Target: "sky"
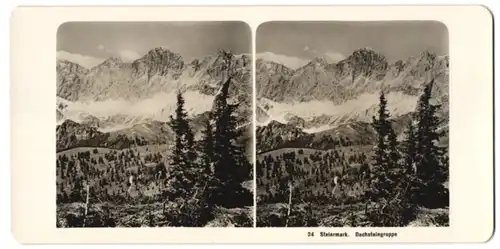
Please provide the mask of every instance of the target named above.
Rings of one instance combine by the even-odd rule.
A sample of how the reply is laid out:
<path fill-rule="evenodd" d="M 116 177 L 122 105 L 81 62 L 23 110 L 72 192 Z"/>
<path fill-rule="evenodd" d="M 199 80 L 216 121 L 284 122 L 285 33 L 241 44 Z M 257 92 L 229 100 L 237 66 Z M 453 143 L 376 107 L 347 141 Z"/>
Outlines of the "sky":
<path fill-rule="evenodd" d="M 297 67 L 316 57 L 323 57 L 331 62 L 337 62 L 349 56 L 355 49 L 368 47 L 386 56 L 389 61 L 404 60 L 411 56 L 416 57 L 425 50 L 441 55 L 448 54 L 448 33 L 445 25 L 439 22 L 425 21 L 404 22 L 400 21 L 381 22 L 270 22 L 262 24 L 258 27 L 256 37 L 256 50 L 259 57 L 285 62 L 291 67 Z"/>
<path fill-rule="evenodd" d="M 248 25 L 242 22 L 226 22 L 113 22 L 75 22 L 65 23 L 60 26 L 57 33 L 57 57 L 75 62 L 85 67 L 89 68 L 98 64 L 112 56 L 119 56 L 123 61 L 130 62 L 141 57 L 150 50 L 157 47 L 163 47 L 180 54 L 186 62 L 197 58 L 201 58 L 217 52 L 219 48 L 230 49 L 234 54 L 251 53 L 251 31 Z"/>

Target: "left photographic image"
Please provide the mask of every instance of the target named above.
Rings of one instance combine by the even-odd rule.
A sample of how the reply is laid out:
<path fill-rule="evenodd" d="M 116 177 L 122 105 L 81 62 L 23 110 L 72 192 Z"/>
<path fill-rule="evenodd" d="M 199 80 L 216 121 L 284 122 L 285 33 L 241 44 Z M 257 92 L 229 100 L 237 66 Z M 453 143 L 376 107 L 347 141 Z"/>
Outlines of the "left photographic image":
<path fill-rule="evenodd" d="M 57 31 L 56 154 L 56 224 L 57 228 L 78 227 L 252 227 L 254 222 L 253 137 L 251 29 L 245 22 L 70 22 L 62 24 Z"/>

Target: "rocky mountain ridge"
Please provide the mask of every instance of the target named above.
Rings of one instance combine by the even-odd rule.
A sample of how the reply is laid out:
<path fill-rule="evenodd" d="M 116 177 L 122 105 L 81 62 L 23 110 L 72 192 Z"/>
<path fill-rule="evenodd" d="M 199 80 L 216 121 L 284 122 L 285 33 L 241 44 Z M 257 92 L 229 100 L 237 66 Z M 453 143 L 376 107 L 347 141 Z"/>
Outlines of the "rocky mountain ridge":
<path fill-rule="evenodd" d="M 381 91 L 385 93 L 394 128 L 400 140 L 403 135 L 403 130 L 410 120 L 411 113 L 415 111 L 419 97 L 425 85 L 432 79 L 434 80 L 431 102 L 442 105 L 438 114 L 441 119 L 443 131 L 448 132 L 448 95 L 448 85 L 449 57 L 436 55 L 427 51 L 422 52 L 418 58 L 411 58 L 389 62 L 385 56 L 370 49 L 365 48 L 354 51 L 350 56 L 336 63 L 329 63 L 326 59 L 318 57 L 298 69 L 290 69 L 281 64 L 260 59 L 256 60 L 257 108 L 256 115 L 257 127 L 258 153 L 275 149 L 288 147 L 299 148 L 329 149 L 336 144 L 368 145 L 374 142 L 374 131 L 370 124 L 378 109 L 379 95 Z M 445 138 L 442 143 L 448 143 Z"/>
<path fill-rule="evenodd" d="M 67 61 L 58 61 L 57 68 L 57 96 L 70 101 L 99 101 L 111 99 L 139 100 L 148 98 L 159 92 L 172 92 L 184 86 L 187 90 L 201 91 L 205 88 L 211 88 L 216 92 L 218 88 L 217 86 L 224 76 L 222 68 L 222 57 L 218 54 L 206 56 L 201 61 L 196 59 L 186 64 L 180 55 L 167 49 L 156 47 L 140 58 L 130 63 L 126 63 L 117 57 L 111 57 L 91 69 L 87 69 L 75 63 Z M 232 87 L 232 91 L 239 95 L 248 92 L 251 88 L 250 82 L 251 76 L 251 58 L 247 55 L 233 56 L 233 71 L 235 83 Z M 203 92 L 211 92 L 206 90 Z"/>
<path fill-rule="evenodd" d="M 317 132 L 355 121 L 369 122 L 377 107 L 379 92 L 384 91 L 389 102 L 388 109 L 396 117 L 410 112 L 414 110 L 418 98 L 425 84 L 434 78 L 433 101 L 442 105 L 441 117 L 448 120 L 448 86 L 449 56 L 439 56 L 427 51 L 422 52 L 418 58 L 411 57 L 405 60 L 398 60 L 390 63 L 385 56 L 365 47 L 355 51 L 348 57 L 336 63 L 329 63 L 323 58 L 319 57 L 312 60 L 305 65 L 295 70 L 286 67 L 278 63 L 257 59 L 256 64 L 257 107 L 258 105 L 257 120 L 260 125 L 265 125 L 271 120 L 292 124 L 309 132 Z"/>
<path fill-rule="evenodd" d="M 123 62 L 119 57 L 110 57 L 98 65 L 88 69 L 70 61 L 62 60 L 57 60 L 57 120 L 59 124 L 68 119 L 78 122 L 94 124 L 100 130 L 117 129 L 155 120 L 166 122 L 175 107 L 175 94 L 180 90 L 185 93 L 187 111 L 194 117 L 210 110 L 213 99 L 221 87 L 226 76 L 222 55 L 217 53 L 186 63 L 181 55 L 165 48 L 159 47 L 151 50 L 140 58 L 130 63 Z M 233 81 L 229 88 L 230 100 L 240 103 L 238 113 L 243 117 L 250 119 L 252 102 L 251 67 L 251 58 L 247 55 L 235 55 L 232 59 L 231 73 Z"/>
<path fill-rule="evenodd" d="M 256 64 L 258 98 L 265 98 L 278 102 L 290 102 L 297 101 L 301 102 L 313 100 L 327 100 L 337 104 L 353 99 L 364 93 L 378 93 L 381 89 L 388 92 L 399 91 L 409 95 L 418 95 L 422 85 L 433 77 L 436 82 L 436 95 L 447 93 L 449 56 L 437 56 L 433 53 L 426 51 L 422 52 L 419 58 L 410 58 L 389 63 L 386 57 L 368 48 L 364 48 L 355 51 L 349 57 L 336 63 L 329 64 L 326 60 L 320 57 L 314 59 L 305 65 L 295 70 L 286 67 L 278 63 L 257 59 Z"/>

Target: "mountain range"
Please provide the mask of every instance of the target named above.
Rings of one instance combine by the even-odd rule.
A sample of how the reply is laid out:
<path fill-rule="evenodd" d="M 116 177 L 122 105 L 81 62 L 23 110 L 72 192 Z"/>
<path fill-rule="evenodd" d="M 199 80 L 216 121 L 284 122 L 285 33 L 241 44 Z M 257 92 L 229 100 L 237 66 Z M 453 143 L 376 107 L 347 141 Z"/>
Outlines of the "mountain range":
<path fill-rule="evenodd" d="M 409 121 L 425 85 L 433 79 L 432 102 L 442 105 L 439 111 L 443 129 L 448 130 L 449 80 L 449 55 L 437 55 L 426 50 L 417 57 L 405 58 L 391 62 L 384 55 L 368 48 L 360 48 L 338 63 L 329 63 L 325 58 L 317 57 L 295 70 L 280 63 L 266 59 L 273 57 L 256 58 L 256 92 L 257 96 L 256 111 L 258 151 L 261 152 L 288 145 L 324 148 L 327 143 L 316 144 L 312 141 L 322 141 L 326 134 L 349 138 L 350 143 L 373 143 L 374 133 L 370 123 L 378 108 L 380 92 L 384 92 L 388 103 L 387 107 L 400 138 L 402 137 L 403 128 Z M 302 142 L 296 142 L 300 136 Z"/>
<path fill-rule="evenodd" d="M 258 57 L 255 63 L 256 75 L 256 137 L 258 151 L 266 151 L 285 146 L 303 145 L 307 147 L 327 148 L 332 141 L 328 140 L 328 136 L 347 138 L 349 143 L 370 143 L 373 138 L 373 130 L 369 123 L 377 110 L 380 92 L 384 91 L 393 123 L 398 127 L 404 127 L 415 107 L 425 84 L 434 78 L 433 101 L 441 105 L 440 114 L 443 129 L 448 130 L 449 80 L 449 57 L 425 51 L 418 56 L 390 62 L 383 54 L 363 47 L 337 63 L 329 63 L 326 59 L 318 57 L 294 69 L 272 60 L 273 56 Z M 57 98 L 56 105 L 58 132 L 58 151 L 82 144 L 100 144 L 119 148 L 131 143 L 155 143 L 169 137 L 169 129 L 166 124 L 176 105 L 176 91 L 184 91 L 185 106 L 192 120 L 195 133 L 199 136 L 201 122 L 212 108 L 214 99 L 221 87 L 226 76 L 223 69 L 223 57 L 217 53 L 187 62 L 178 53 L 159 47 L 151 50 L 135 61 L 128 63 L 117 57 L 111 57 L 91 69 L 66 60 L 57 60 Z M 231 101 L 240 103 L 237 113 L 241 122 L 241 128 L 251 132 L 252 108 L 252 58 L 248 55 L 234 55 L 232 62 L 233 81 L 229 89 Z M 73 142 L 74 137 L 81 138 L 88 142 Z M 401 139 L 403 129 L 396 128 Z"/>
<path fill-rule="evenodd" d="M 191 119 L 194 130 L 198 136 L 201 128 L 201 122 L 212 109 L 214 99 L 227 76 L 222 56 L 218 53 L 190 61 L 185 61 L 181 55 L 163 47 L 158 47 L 151 50 L 135 61 L 128 63 L 124 62 L 118 57 L 110 57 L 97 66 L 86 68 L 76 63 L 65 60 L 57 60 L 56 70 L 57 74 L 57 99 L 56 103 L 57 121 L 57 151 L 79 146 L 88 146 L 123 147 L 130 143 L 142 144 L 162 142 L 169 137 L 171 132 L 166 124 L 176 107 L 176 93 L 181 90 L 185 99 L 185 107 Z M 233 56 L 231 69 L 232 81 L 229 87 L 229 101 L 239 103 L 237 113 L 243 130 L 251 126 L 252 109 L 251 56 L 244 54 Z"/>

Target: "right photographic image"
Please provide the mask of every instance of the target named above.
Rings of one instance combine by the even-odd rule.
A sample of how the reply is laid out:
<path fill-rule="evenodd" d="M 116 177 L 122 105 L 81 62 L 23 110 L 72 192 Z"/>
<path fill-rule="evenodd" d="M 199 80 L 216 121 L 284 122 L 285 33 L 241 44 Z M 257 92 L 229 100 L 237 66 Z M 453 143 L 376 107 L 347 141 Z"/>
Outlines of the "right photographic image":
<path fill-rule="evenodd" d="M 255 106 L 257 227 L 426 227 L 449 226 L 449 96 L 449 41 L 446 25 L 436 21 L 326 22 L 279 21 L 263 23 L 258 27 L 256 35 L 256 99 Z"/>

